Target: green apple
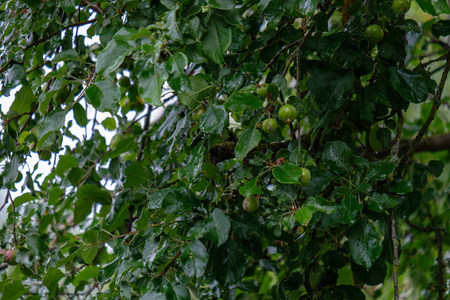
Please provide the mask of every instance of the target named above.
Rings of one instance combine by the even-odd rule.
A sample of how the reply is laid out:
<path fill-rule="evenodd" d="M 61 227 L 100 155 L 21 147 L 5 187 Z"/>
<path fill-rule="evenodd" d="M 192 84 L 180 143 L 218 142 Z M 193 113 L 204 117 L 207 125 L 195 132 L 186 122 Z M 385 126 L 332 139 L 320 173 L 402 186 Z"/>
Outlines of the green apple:
<path fill-rule="evenodd" d="M 286 123 L 292 123 L 295 119 L 297 116 L 297 111 L 295 107 L 289 104 L 286 104 L 282 106 L 279 111 L 278 116 L 280 120 Z"/>
<path fill-rule="evenodd" d="M 404 15 L 410 8 L 411 4 L 409 0 L 394 0 L 392 6 L 393 11 L 398 14 Z"/>
<path fill-rule="evenodd" d="M 252 213 L 256 211 L 259 207 L 259 202 L 256 196 L 249 196 L 249 197 L 244 199 L 242 206 L 245 211 Z"/>
<path fill-rule="evenodd" d="M 266 83 L 263 83 L 257 87 L 257 91 L 258 95 L 262 97 L 262 98 L 266 98 L 268 91 L 268 86 L 270 86 Z"/>
<path fill-rule="evenodd" d="M 378 43 L 382 40 L 384 36 L 384 32 L 382 28 L 378 25 L 375 24 L 371 25 L 366 28 L 365 35 L 368 41 L 372 43 Z"/>
<path fill-rule="evenodd" d="M 275 131 L 278 127 L 278 125 L 275 119 L 271 118 L 267 118 L 269 119 L 264 120 L 262 124 L 262 129 L 267 133 L 271 133 Z"/>
<path fill-rule="evenodd" d="M 122 76 L 119 80 L 119 86 L 123 88 L 129 88 L 131 86 L 131 82 L 129 77 L 125 76 Z"/>
<path fill-rule="evenodd" d="M 49 149 L 46 149 L 39 151 L 39 159 L 44 161 L 48 161 L 51 157 L 52 153 Z"/>
<path fill-rule="evenodd" d="M 301 180 L 300 182 L 302 187 L 306 187 L 309 183 L 311 178 L 311 175 L 309 170 L 305 168 L 301 168 L 302 171 Z"/>
<path fill-rule="evenodd" d="M 206 110 L 202 107 L 198 107 L 200 108 L 197 108 L 194 112 L 192 117 L 194 121 L 199 121 L 201 116 L 205 113 Z"/>

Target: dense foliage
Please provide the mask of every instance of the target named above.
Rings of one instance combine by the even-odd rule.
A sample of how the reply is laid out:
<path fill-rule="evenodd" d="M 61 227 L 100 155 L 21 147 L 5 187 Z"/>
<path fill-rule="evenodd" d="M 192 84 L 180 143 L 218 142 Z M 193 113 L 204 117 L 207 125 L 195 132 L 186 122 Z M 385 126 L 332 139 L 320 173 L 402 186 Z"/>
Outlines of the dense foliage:
<path fill-rule="evenodd" d="M 79 1 L 1 0 L 0 5 L 0 79 L 2 96 L 14 95 L 10 108 L 2 113 L 0 156 L 2 170 L 0 180 L 6 196 L 0 207 L 8 212 L 7 221 L 0 230 L 0 299 L 82 298 L 111 299 L 330 299 L 398 298 L 398 293 L 408 299 L 444 298 L 448 293 L 446 277 L 449 251 L 449 174 L 450 117 L 445 83 L 450 67 L 450 46 L 444 37 L 450 35 L 449 6 L 445 0 L 416 0 L 409 11 L 409 1 L 394 1 L 242 0 L 159 0 Z M 156 117 L 158 106 L 166 107 L 161 118 Z M 111 141 L 103 132 L 115 133 Z"/>

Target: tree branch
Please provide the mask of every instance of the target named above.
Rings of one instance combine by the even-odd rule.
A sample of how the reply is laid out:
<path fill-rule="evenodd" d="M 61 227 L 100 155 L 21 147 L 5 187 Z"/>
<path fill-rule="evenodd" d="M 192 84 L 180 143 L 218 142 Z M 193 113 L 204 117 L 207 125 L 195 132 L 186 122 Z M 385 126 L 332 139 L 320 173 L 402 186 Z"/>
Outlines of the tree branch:
<path fill-rule="evenodd" d="M 34 42 L 22 49 L 22 51 L 25 51 L 41 43 L 45 42 L 54 36 L 59 34 L 63 31 L 70 28 L 84 25 L 96 22 L 98 18 L 93 18 L 95 19 L 87 20 L 88 21 L 74 23 L 70 25 L 66 26 L 61 29 L 54 32 Z M 0 73 L 4 72 L 8 67 L 10 65 L 15 61 L 11 58 L 5 65 L 0 68 Z"/>
<path fill-rule="evenodd" d="M 429 115 L 426 121 L 421 128 L 418 133 L 412 144 L 405 155 L 402 159 L 401 164 L 400 162 L 399 167 L 408 160 L 412 156 L 418 145 L 427 131 L 431 123 L 434 119 L 437 111 L 440 105 L 442 95 L 450 68 L 450 52 L 448 52 L 446 57 L 447 61 L 439 84 L 439 88 L 436 97 Z"/>
<path fill-rule="evenodd" d="M 414 153 L 424 152 L 434 152 L 446 150 L 450 150 L 450 133 L 440 135 L 432 136 L 421 141 L 416 147 Z M 406 152 L 410 149 L 413 144 L 414 140 L 410 139 L 401 139 L 399 145 L 399 151 Z M 392 148 L 385 148 L 375 153 L 375 157 L 380 158 L 384 158 L 391 154 Z M 360 153 L 364 152 L 364 149 L 362 147 L 358 149 Z"/>
<path fill-rule="evenodd" d="M 96 4 L 92 4 L 90 1 L 86 0 L 81 0 L 81 3 L 87 7 L 88 8 L 90 8 L 99 14 L 103 14 L 103 10 L 98 6 Z"/>
<path fill-rule="evenodd" d="M 399 299 L 398 278 L 398 269 L 399 261 L 398 244 L 399 244 L 397 239 L 395 225 L 395 218 L 394 213 L 391 209 L 390 215 L 391 231 L 391 237 L 393 245 L 393 270 L 394 292 L 394 299 L 397 300 Z"/>

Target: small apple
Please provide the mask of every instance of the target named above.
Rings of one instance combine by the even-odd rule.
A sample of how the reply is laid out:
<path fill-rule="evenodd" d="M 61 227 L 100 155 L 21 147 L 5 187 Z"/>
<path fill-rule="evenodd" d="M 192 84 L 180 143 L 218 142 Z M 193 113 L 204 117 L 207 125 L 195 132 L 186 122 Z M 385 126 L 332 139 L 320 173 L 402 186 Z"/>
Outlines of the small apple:
<path fill-rule="evenodd" d="M 205 113 L 206 110 L 202 107 L 199 107 L 199 108 L 195 110 L 192 117 L 194 121 L 199 121 L 201 116 Z"/>
<path fill-rule="evenodd" d="M 131 82 L 129 77 L 125 76 L 122 76 L 119 80 L 119 86 L 123 88 L 129 88 L 131 86 Z"/>
<path fill-rule="evenodd" d="M 278 127 L 278 125 L 275 119 L 271 118 L 267 118 L 269 119 L 264 120 L 262 124 L 262 129 L 267 133 L 271 133 L 275 131 Z"/>
<path fill-rule="evenodd" d="M 365 35 L 367 39 L 370 43 L 378 43 L 382 40 L 384 36 L 384 32 L 382 28 L 378 25 L 375 24 L 371 25 L 366 28 Z"/>
<path fill-rule="evenodd" d="M 13 248 L 7 251 L 5 255 L 5 261 L 10 265 L 16 265 L 16 250 Z"/>
<path fill-rule="evenodd" d="M 394 0 L 392 6 L 393 11 L 398 14 L 404 15 L 410 8 L 411 4 L 409 0 Z"/>
<path fill-rule="evenodd" d="M 297 111 L 295 107 L 289 104 L 286 104 L 282 106 L 279 111 L 278 116 L 280 120 L 286 123 L 292 123 L 295 119 L 297 116 Z"/>
<path fill-rule="evenodd" d="M 302 187 L 306 187 L 309 183 L 311 178 L 311 174 L 309 170 L 305 168 L 301 168 L 302 171 L 301 180 L 300 182 Z"/>
<path fill-rule="evenodd" d="M 49 149 L 46 149 L 39 151 L 39 159 L 44 161 L 48 161 L 51 157 L 52 153 Z"/>
<path fill-rule="evenodd" d="M 270 86 L 266 83 L 263 83 L 257 87 L 257 91 L 258 95 L 262 97 L 262 98 L 266 98 L 268 91 L 268 86 Z"/>
<path fill-rule="evenodd" d="M 249 197 L 244 199 L 242 206 L 245 211 L 248 212 L 252 213 L 256 211 L 259 207 L 259 202 L 256 196 L 250 196 Z"/>

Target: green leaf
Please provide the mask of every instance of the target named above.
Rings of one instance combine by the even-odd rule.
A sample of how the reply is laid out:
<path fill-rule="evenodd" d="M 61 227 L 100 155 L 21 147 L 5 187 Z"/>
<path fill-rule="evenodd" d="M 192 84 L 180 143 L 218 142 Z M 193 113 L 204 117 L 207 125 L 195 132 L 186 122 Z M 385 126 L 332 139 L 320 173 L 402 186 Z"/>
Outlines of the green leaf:
<path fill-rule="evenodd" d="M 39 126 L 38 139 L 39 140 L 38 145 L 43 143 L 44 139 L 48 137 L 51 132 L 55 131 L 59 131 L 64 125 L 66 113 L 64 110 L 56 109 L 55 109 L 47 115 L 47 116 L 44 120 Z"/>
<path fill-rule="evenodd" d="M 98 80 L 95 84 L 91 84 L 86 91 L 86 96 L 90 104 L 91 104 L 97 109 L 102 112 L 109 112 L 112 114 L 116 114 L 120 107 L 119 103 L 121 95 L 119 86 L 109 78 L 99 81 Z"/>
<path fill-rule="evenodd" d="M 210 7 L 223 10 L 229 10 L 233 9 L 236 5 L 234 1 L 232 0 L 209 0 L 208 2 L 210 6 Z"/>
<path fill-rule="evenodd" d="M 99 271 L 97 267 L 93 266 L 87 266 L 78 273 L 75 277 L 72 282 L 74 286 L 78 286 L 81 280 L 82 281 L 88 281 L 89 279 L 97 277 L 99 275 Z"/>
<path fill-rule="evenodd" d="M 404 180 L 401 178 L 395 178 L 389 185 L 389 191 L 392 193 L 401 194 L 405 194 L 413 191 L 413 188 L 412 181 L 408 180 Z"/>
<path fill-rule="evenodd" d="M 327 68 L 318 68 L 313 70 L 311 76 L 308 81 L 307 85 L 311 92 L 316 102 L 325 110 L 332 111 L 340 108 L 345 104 L 344 93 L 353 87 L 354 78 L 351 72 L 340 70 L 334 70 Z"/>
<path fill-rule="evenodd" d="M 330 167 L 334 171 L 341 174 L 351 174 L 353 170 L 353 157 L 352 152 L 349 146 L 345 143 L 341 141 L 332 141 L 325 144 L 322 156 L 322 160 L 326 162 Z"/>
<path fill-rule="evenodd" d="M 236 158 L 238 161 L 242 161 L 250 151 L 258 145 L 262 138 L 261 133 L 257 130 L 251 127 L 248 128 L 248 129 L 243 132 L 240 136 L 235 148 L 235 154 Z"/>
<path fill-rule="evenodd" d="M 80 187 L 79 187 L 76 193 L 76 195 L 77 199 L 86 200 L 90 200 L 90 201 L 104 205 L 110 204 L 112 203 L 111 196 L 111 195 L 107 190 L 99 188 L 98 186 L 91 184 L 86 184 Z"/>
<path fill-rule="evenodd" d="M 367 178 L 370 180 L 377 181 L 386 179 L 390 173 L 391 174 L 394 170 L 396 165 L 392 162 L 376 161 L 371 163 L 369 170 L 367 174 Z"/>
<path fill-rule="evenodd" d="M 64 276 L 64 275 L 60 269 L 56 268 L 50 268 L 48 269 L 47 269 L 42 283 L 47 288 L 49 292 L 49 296 L 52 297 L 56 296 L 56 294 L 58 290 L 58 283 Z"/>
<path fill-rule="evenodd" d="M 70 154 L 67 154 L 59 156 L 59 160 L 55 170 L 57 175 L 61 177 L 63 177 L 64 173 L 71 168 L 73 168 L 78 166 L 78 162 L 76 158 Z"/>
<path fill-rule="evenodd" d="M 336 206 L 332 205 L 332 203 L 327 201 L 327 200 L 319 196 L 315 197 L 311 197 L 306 200 L 303 204 L 302 207 L 304 207 L 308 208 L 312 211 L 317 211 L 322 212 L 326 214 L 330 214 L 336 210 Z"/>
<path fill-rule="evenodd" d="M 79 102 L 75 103 L 73 107 L 73 111 L 74 117 L 76 122 L 79 126 L 84 127 L 86 126 L 88 122 L 86 110 L 84 108 Z"/>
<path fill-rule="evenodd" d="M 216 64 L 224 64 L 223 55 L 230 45 L 231 44 L 232 36 L 231 28 L 227 24 L 223 22 L 219 19 L 213 16 L 209 21 L 207 25 L 207 32 L 202 41 L 204 46 L 206 55 Z"/>
<path fill-rule="evenodd" d="M 242 112 L 245 108 L 247 106 L 253 109 L 257 109 L 263 106 L 263 100 L 261 100 L 257 95 L 256 97 L 253 93 L 242 91 L 237 91 L 233 93 L 232 93 L 225 104 L 225 108 L 227 111 L 236 112 Z"/>
<path fill-rule="evenodd" d="M 201 102 L 203 100 L 208 96 L 211 89 L 215 89 L 215 87 L 208 84 L 202 77 L 197 75 L 198 76 L 192 76 L 188 77 L 189 81 L 189 87 L 186 87 L 186 91 L 180 92 L 178 93 L 179 101 L 183 104 L 187 106 L 192 109 L 196 108 Z M 167 66 L 170 66 L 169 62 Z"/>
<path fill-rule="evenodd" d="M 385 281 L 387 274 L 387 268 L 386 263 L 380 256 L 373 264 L 369 269 L 367 269 L 357 264 L 352 261 L 351 262 L 352 273 L 354 274 L 356 281 L 362 284 L 365 284 L 373 286 L 383 283 Z"/>
<path fill-rule="evenodd" d="M 96 68 L 99 78 L 106 77 L 110 73 L 116 70 L 122 63 L 125 57 L 131 53 L 134 47 L 134 42 L 130 41 L 124 41 L 119 38 L 117 39 L 112 39 L 104 49 L 100 51 L 97 57 Z M 124 27 L 117 33 L 118 37 L 125 35 L 131 36 L 135 31 L 129 28 Z"/>
<path fill-rule="evenodd" d="M 350 249 L 350 253 L 353 261 L 367 269 L 369 269 L 381 254 L 382 250 L 382 242 L 378 233 L 374 226 L 365 218 L 361 218 L 358 223 L 351 227 L 347 235 Z"/>
<path fill-rule="evenodd" d="M 280 183 L 289 184 L 299 184 L 301 178 L 302 172 L 301 168 L 292 163 L 288 162 L 287 162 L 279 166 L 278 166 L 272 169 L 272 173 L 276 180 L 280 182 Z"/>
<path fill-rule="evenodd" d="M 411 192 L 401 196 L 398 203 L 397 209 L 398 215 L 404 219 L 406 219 L 414 212 L 418 209 L 422 201 L 422 194 L 417 191 L 413 191 Z"/>
<path fill-rule="evenodd" d="M 313 212 L 310 208 L 303 206 L 302 207 L 295 211 L 294 218 L 295 216 L 296 221 L 300 223 L 303 226 L 308 226 L 309 222 L 312 218 L 313 214 Z"/>
<path fill-rule="evenodd" d="M 29 287 L 24 287 L 21 280 L 13 280 L 4 285 L 1 295 L 1 300 L 14 300 L 18 299 L 24 294 L 28 291 Z"/>
<path fill-rule="evenodd" d="M 308 16 L 312 16 L 314 13 L 316 9 L 318 2 L 318 0 L 301 0 L 303 1 L 298 1 L 300 2 L 299 7 L 299 12 L 304 15 Z"/>
<path fill-rule="evenodd" d="M 199 144 L 194 148 L 189 153 L 188 159 L 184 166 L 178 170 L 178 177 L 187 181 L 188 182 L 193 182 L 198 175 L 202 173 L 202 165 L 204 158 L 204 154 L 206 150 L 202 145 L 203 144 Z"/>
<path fill-rule="evenodd" d="M 142 166 L 140 162 L 136 161 L 129 166 L 125 169 L 124 173 L 126 177 L 126 181 L 124 183 L 124 187 L 129 188 L 137 187 L 141 184 L 146 182 L 149 181 L 149 177 L 147 173 L 147 170 Z"/>
<path fill-rule="evenodd" d="M 177 11 L 173 10 L 165 13 L 164 18 L 164 20 L 168 29 L 169 33 L 168 35 L 171 40 L 178 42 L 183 42 L 182 36 L 179 29 L 177 24 L 178 24 L 176 17 L 176 12 Z"/>
<path fill-rule="evenodd" d="M 206 248 L 203 243 L 199 240 L 193 240 L 183 246 L 180 259 L 183 264 L 183 269 L 186 275 L 190 277 L 200 278 L 204 273 L 209 259 L 209 255 Z"/>
<path fill-rule="evenodd" d="M 438 177 L 442 174 L 444 168 L 444 164 L 443 161 L 434 160 L 430 160 L 427 166 L 428 168 L 428 170 L 433 176 Z"/>
<path fill-rule="evenodd" d="M 241 214 L 236 216 L 236 218 L 232 220 L 232 226 L 233 232 L 238 238 L 243 239 L 252 239 L 261 235 L 260 227 L 261 227 L 260 223 L 256 216 L 252 214 Z"/>
<path fill-rule="evenodd" d="M 239 188 L 239 193 L 245 197 L 249 197 L 250 195 L 261 194 L 264 192 L 257 186 L 258 178 L 257 176 Z"/>
<path fill-rule="evenodd" d="M 339 221 L 343 224 L 352 224 L 356 221 L 358 213 L 363 207 L 363 203 L 359 203 L 358 199 L 355 195 L 351 193 L 350 189 L 346 194 L 337 208 L 337 211 L 340 217 Z"/>
<path fill-rule="evenodd" d="M 333 179 L 339 179 L 339 177 L 334 173 L 327 169 L 323 170 L 312 169 L 311 174 L 311 179 L 310 183 L 306 186 L 305 191 L 307 197 L 315 196 L 326 188 L 330 183 Z"/>
<path fill-rule="evenodd" d="M 388 208 L 393 208 L 397 203 L 396 204 L 396 199 L 390 197 L 386 194 L 380 194 L 375 192 L 369 197 L 368 202 L 368 207 L 372 210 L 378 212 L 383 212 Z"/>
<path fill-rule="evenodd" d="M 224 243 L 228 240 L 228 234 L 231 227 L 231 223 L 229 219 L 221 209 L 215 208 L 212 213 L 208 220 L 208 237 L 214 242 L 218 243 L 218 245 L 222 245 Z"/>
<path fill-rule="evenodd" d="M 202 114 L 200 118 L 200 129 L 205 133 L 210 133 L 221 134 L 224 129 L 228 124 L 229 117 L 222 105 L 212 105 L 207 108 L 205 113 Z"/>
<path fill-rule="evenodd" d="M 424 102 L 427 98 L 429 89 L 426 78 L 422 75 L 412 71 L 403 68 L 389 67 L 389 81 L 393 88 L 402 95 L 403 98 L 408 101 L 414 103 L 419 103 Z"/>
<path fill-rule="evenodd" d="M 2 173 L 3 179 L 3 184 L 8 188 L 12 187 L 13 183 L 16 181 L 19 171 L 19 157 L 18 155 L 14 155 L 10 161 L 5 163 L 5 165 L 4 169 Z"/>
<path fill-rule="evenodd" d="M 231 240 L 220 247 L 212 256 L 210 260 L 211 261 L 213 277 L 225 288 L 237 283 L 243 278 L 246 267 L 247 258 L 243 251 L 244 246 L 240 242 L 236 240 Z"/>
<path fill-rule="evenodd" d="M 32 108 L 32 104 L 36 101 L 34 94 L 30 85 L 23 85 L 19 91 L 15 94 L 15 99 L 10 108 L 10 110 L 15 111 L 19 114 L 30 112 Z"/>
<path fill-rule="evenodd" d="M 439 21 L 433 24 L 431 29 L 433 34 L 436 38 L 438 38 L 442 36 L 444 37 L 450 35 L 450 20 L 439 20 Z"/>

